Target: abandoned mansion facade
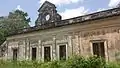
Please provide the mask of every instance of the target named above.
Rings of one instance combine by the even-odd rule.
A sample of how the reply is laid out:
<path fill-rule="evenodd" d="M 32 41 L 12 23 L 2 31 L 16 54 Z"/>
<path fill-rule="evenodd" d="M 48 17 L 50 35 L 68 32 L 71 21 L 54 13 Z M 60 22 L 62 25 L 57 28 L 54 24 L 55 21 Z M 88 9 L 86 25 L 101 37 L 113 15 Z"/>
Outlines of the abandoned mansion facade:
<path fill-rule="evenodd" d="M 96 55 L 100 56 L 104 58 L 108 61 L 115 61 L 120 60 L 120 7 L 115 8 L 90 14 L 85 15 L 77 17 L 64 20 L 61 20 L 61 16 L 57 13 L 56 6 L 53 4 L 47 1 L 40 7 L 39 11 L 38 9 L 39 14 L 34 27 L 27 28 L 19 30 L 16 32 L 13 31 L 7 38 L 5 42 L 1 45 L 1 58 L 4 59 L 23 60 L 40 60 L 47 61 L 59 59 L 66 59 L 70 56 L 75 55 L 80 55 L 86 57 L 94 55 Z"/>

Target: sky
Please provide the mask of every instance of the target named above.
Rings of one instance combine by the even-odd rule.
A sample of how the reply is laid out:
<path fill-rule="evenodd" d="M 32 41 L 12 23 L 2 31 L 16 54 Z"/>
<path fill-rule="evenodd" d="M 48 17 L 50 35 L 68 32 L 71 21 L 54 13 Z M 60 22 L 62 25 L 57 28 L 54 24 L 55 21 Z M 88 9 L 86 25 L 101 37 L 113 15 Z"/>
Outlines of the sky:
<path fill-rule="evenodd" d="M 62 16 L 62 19 L 66 19 L 75 17 L 83 15 L 92 13 L 105 10 L 116 7 L 120 2 L 120 0 L 47 0 L 48 1 L 56 5 L 58 13 Z M 10 13 L 8 12 L 11 12 L 17 9 L 21 10 L 28 13 L 28 14 L 31 19 L 30 25 L 33 26 L 34 26 L 34 23 L 38 16 L 38 11 L 37 11 L 40 7 L 46 0 L 5 0 L 1 0 L 0 3 L 0 16 L 6 16 Z"/>

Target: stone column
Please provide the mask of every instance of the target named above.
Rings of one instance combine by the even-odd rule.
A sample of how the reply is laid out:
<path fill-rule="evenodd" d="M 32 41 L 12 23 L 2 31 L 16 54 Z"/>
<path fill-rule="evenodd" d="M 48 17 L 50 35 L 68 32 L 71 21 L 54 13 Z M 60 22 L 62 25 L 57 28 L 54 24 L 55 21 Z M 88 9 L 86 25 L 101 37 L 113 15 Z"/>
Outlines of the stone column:
<path fill-rule="evenodd" d="M 42 52 L 41 47 L 42 49 L 41 44 L 41 40 L 38 40 L 37 53 L 37 60 L 41 60 L 42 58 L 42 53 L 41 55 Z"/>
<path fill-rule="evenodd" d="M 19 47 L 19 57 L 18 55 L 19 59 L 20 60 L 25 60 L 25 41 L 22 41 L 23 44 L 20 44 Z"/>
<path fill-rule="evenodd" d="M 30 48 L 29 39 L 27 37 L 26 42 L 26 60 L 30 60 Z"/>
<path fill-rule="evenodd" d="M 82 40 L 82 34 L 83 33 L 79 32 L 79 42 L 80 54 L 83 55 L 83 51 Z"/>
<path fill-rule="evenodd" d="M 72 39 L 72 35 L 69 35 L 68 38 L 68 44 L 67 48 L 68 52 L 67 50 L 68 53 L 68 56 L 72 56 L 73 54 L 73 48 Z"/>
<path fill-rule="evenodd" d="M 8 52 L 7 59 L 12 59 L 13 52 L 11 47 L 12 46 L 8 45 Z"/>
<path fill-rule="evenodd" d="M 42 41 L 41 44 L 41 60 L 44 61 L 44 45 Z"/>
<path fill-rule="evenodd" d="M 7 60 L 8 48 L 8 42 L 6 42 L 5 47 L 5 55 L 4 53 L 5 57 L 4 55 L 4 60 Z"/>
<path fill-rule="evenodd" d="M 107 42 L 108 41 L 104 41 L 104 42 L 105 54 L 106 61 L 109 61 L 108 50 L 107 45 L 108 47 Z"/>
<path fill-rule="evenodd" d="M 75 54 L 80 54 L 80 50 L 79 39 L 79 33 L 76 33 L 75 35 L 75 39 L 74 43 L 75 45 L 74 46 Z"/>
<path fill-rule="evenodd" d="M 119 47 L 120 41 L 120 28 L 118 31 L 118 35 L 116 35 L 117 38 L 116 43 L 117 43 L 115 47 L 115 57 L 116 61 L 119 61 L 120 59 L 120 45 Z"/>
<path fill-rule="evenodd" d="M 56 60 L 57 56 L 56 51 L 56 36 L 53 36 L 53 40 L 52 51 L 52 58 L 50 59 L 55 60 Z"/>
<path fill-rule="evenodd" d="M 24 43 L 22 49 L 23 47 L 23 55 L 25 61 L 26 58 L 26 43 L 24 39 Z"/>
<path fill-rule="evenodd" d="M 21 47 L 23 51 L 23 58 L 25 61 L 25 53 L 26 55 L 25 50 L 26 44 L 24 43 L 26 43 L 24 39 L 23 43 L 22 47 Z"/>

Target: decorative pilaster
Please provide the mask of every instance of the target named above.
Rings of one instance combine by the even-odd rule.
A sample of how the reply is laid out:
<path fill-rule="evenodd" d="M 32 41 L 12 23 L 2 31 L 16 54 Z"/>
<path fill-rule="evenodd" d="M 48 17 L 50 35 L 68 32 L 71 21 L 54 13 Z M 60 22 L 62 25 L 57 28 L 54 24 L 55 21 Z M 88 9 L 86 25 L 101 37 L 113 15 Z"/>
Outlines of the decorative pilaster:
<path fill-rule="evenodd" d="M 108 50 L 107 45 L 108 47 L 107 42 L 108 41 L 104 41 L 104 42 L 105 54 L 106 61 L 109 61 Z"/>
<path fill-rule="evenodd" d="M 29 60 L 30 58 L 30 48 L 29 39 L 27 37 L 26 42 L 26 60 Z"/>
<path fill-rule="evenodd" d="M 83 55 L 83 51 L 82 40 L 82 34 L 83 33 L 79 32 L 79 42 L 80 54 Z"/>
<path fill-rule="evenodd" d="M 52 53 L 52 58 L 53 56 L 52 60 L 56 60 L 57 56 L 56 49 L 56 38 L 57 37 L 53 36 L 53 40 Z"/>
<path fill-rule="evenodd" d="M 73 50 L 75 50 L 75 54 L 80 54 L 80 50 L 79 37 L 79 33 L 75 33 L 75 42 L 74 40 L 75 47 L 74 45 L 75 49 Z"/>
<path fill-rule="evenodd" d="M 44 47 L 42 41 L 41 44 L 41 60 L 44 61 Z"/>
<path fill-rule="evenodd" d="M 73 54 L 73 50 L 72 39 L 72 35 L 69 35 L 68 38 L 68 44 L 67 48 L 68 52 L 67 50 L 68 53 L 68 56 L 72 56 Z"/>
<path fill-rule="evenodd" d="M 42 47 L 41 40 L 38 40 L 37 53 L 37 59 L 40 60 L 42 59 Z"/>
<path fill-rule="evenodd" d="M 11 46 L 8 46 L 8 54 L 7 59 L 13 59 L 12 55 L 13 55 L 12 51 L 13 53 Z"/>
<path fill-rule="evenodd" d="M 18 55 L 19 59 L 20 60 L 24 60 L 25 58 L 25 41 L 22 41 L 23 44 L 19 45 L 19 57 Z"/>

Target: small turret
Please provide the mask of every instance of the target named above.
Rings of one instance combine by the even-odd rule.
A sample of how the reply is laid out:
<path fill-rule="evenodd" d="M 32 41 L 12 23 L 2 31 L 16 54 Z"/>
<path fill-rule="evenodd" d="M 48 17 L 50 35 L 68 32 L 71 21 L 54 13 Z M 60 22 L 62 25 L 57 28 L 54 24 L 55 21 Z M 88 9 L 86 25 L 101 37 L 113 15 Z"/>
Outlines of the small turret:
<path fill-rule="evenodd" d="M 44 26 L 48 24 L 53 24 L 53 22 L 58 21 L 62 20 L 61 19 L 61 16 L 57 13 L 56 6 L 53 4 L 47 1 L 45 1 L 38 11 L 39 13 L 38 17 L 35 23 L 35 26 L 40 26 L 44 25 Z"/>

